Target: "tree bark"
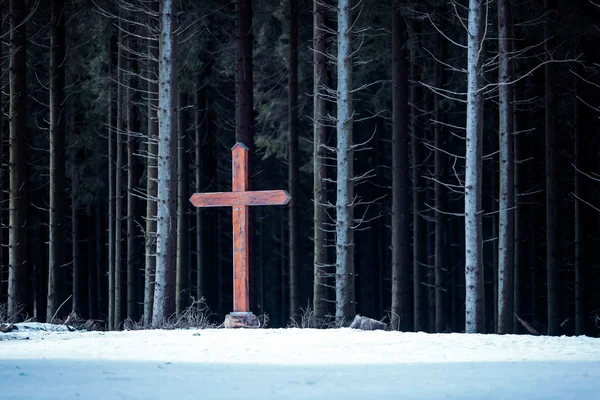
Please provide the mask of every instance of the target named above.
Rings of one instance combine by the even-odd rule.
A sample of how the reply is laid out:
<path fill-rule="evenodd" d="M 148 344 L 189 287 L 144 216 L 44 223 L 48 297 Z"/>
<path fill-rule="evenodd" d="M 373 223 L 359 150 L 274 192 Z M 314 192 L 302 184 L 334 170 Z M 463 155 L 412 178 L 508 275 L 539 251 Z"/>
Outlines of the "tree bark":
<path fill-rule="evenodd" d="M 426 223 L 420 215 L 424 206 L 424 187 L 422 165 L 424 160 L 423 141 L 424 135 L 422 121 L 419 117 L 420 113 L 419 106 L 422 100 L 422 86 L 418 83 L 421 78 L 420 68 L 417 59 L 418 53 L 417 49 L 421 46 L 421 22 L 413 21 L 413 37 L 414 43 L 410 47 L 412 51 L 410 70 L 411 80 L 410 94 L 411 114 L 410 118 L 412 138 L 411 142 L 412 160 L 412 186 L 413 208 L 413 318 L 415 331 L 423 331 L 426 325 L 425 318 L 426 305 L 425 298 L 426 292 L 423 285 L 424 279 L 423 268 L 427 262 L 426 258 L 427 252 Z"/>
<path fill-rule="evenodd" d="M 557 160 L 556 142 L 557 138 L 557 117 L 558 111 L 556 93 L 556 86 L 553 63 L 549 62 L 544 65 L 545 73 L 545 133 L 546 167 L 546 247 L 547 289 L 547 309 L 548 335 L 558 335 L 560 328 L 560 311 L 557 254 L 558 248 L 557 217 L 558 195 L 557 170 L 556 166 Z M 551 60 L 555 41 L 553 37 L 555 33 L 553 20 L 556 10 L 554 0 L 544 0 L 545 11 L 548 13 L 544 28 L 544 38 L 546 57 L 546 61 Z"/>
<path fill-rule="evenodd" d="M 113 33 L 109 40 L 108 84 L 108 96 L 109 100 L 108 119 L 108 140 L 109 186 L 108 239 L 108 330 L 114 330 L 114 326 L 115 270 L 115 186 L 116 171 L 115 167 L 116 153 L 116 142 L 117 106 L 116 97 L 117 91 L 116 76 L 117 54 L 117 36 Z"/>
<path fill-rule="evenodd" d="M 208 115 L 207 104 L 205 103 L 206 95 L 204 86 L 206 79 L 206 70 L 209 65 L 205 65 L 201 73 L 196 76 L 195 89 L 195 124 L 195 192 L 200 193 L 204 191 L 206 183 L 203 174 L 203 168 L 204 164 L 203 153 L 204 144 L 206 137 L 206 122 Z M 206 272 L 206 257 L 205 252 L 208 247 L 204 247 L 204 233 L 206 229 L 204 216 L 200 207 L 196 207 L 195 212 L 196 225 L 195 228 L 196 250 L 196 301 L 204 296 L 204 276 Z"/>
<path fill-rule="evenodd" d="M 514 85 L 513 96 L 513 141 L 513 172 L 514 178 L 513 182 L 514 186 L 513 194 L 514 218 L 514 246 L 513 253 L 514 257 L 513 274 L 513 333 L 517 334 L 522 332 L 520 325 L 515 315 L 523 316 L 524 294 L 526 249 L 525 242 L 526 214 L 524 209 L 524 205 L 520 204 L 519 197 L 524 191 L 525 172 L 522 161 L 525 157 L 523 144 L 524 140 L 521 132 L 523 128 L 521 114 L 516 107 L 517 102 L 523 98 L 522 89 L 522 82 L 518 82 Z"/>
<path fill-rule="evenodd" d="M 254 171 L 253 159 L 254 151 L 254 135 L 253 131 L 254 119 L 253 94 L 254 85 L 253 70 L 253 36 L 252 23 L 253 17 L 252 0 L 236 0 L 236 33 L 237 37 L 236 56 L 236 81 L 235 85 L 236 101 L 236 141 L 242 143 L 249 149 L 248 172 L 250 177 L 248 191 L 254 187 L 252 176 Z M 252 207 L 248 210 L 249 253 L 248 268 L 250 292 L 250 304 L 251 308 L 256 304 L 255 291 L 256 284 L 254 254 L 254 233 L 255 213 Z"/>
<path fill-rule="evenodd" d="M 26 148 L 27 132 L 26 120 L 27 114 L 26 103 L 27 99 L 26 74 L 26 4 L 21 0 L 10 0 L 10 44 L 11 48 L 9 76 L 10 86 L 10 125 L 9 192 L 9 269 L 8 292 L 8 315 L 13 317 L 25 300 L 25 294 L 27 279 L 27 209 L 28 205 L 27 192 L 27 181 Z"/>
<path fill-rule="evenodd" d="M 175 130 L 176 74 L 174 40 L 173 0 L 161 0 L 161 5 L 159 17 L 161 23 L 159 38 L 158 114 L 159 128 L 158 137 L 157 192 L 158 205 L 157 216 L 157 230 L 155 287 L 152 325 L 159 328 L 173 312 L 175 307 L 175 288 L 174 284 L 175 272 L 174 260 L 175 240 L 173 228 L 176 222 L 175 207 L 175 181 L 176 143 Z"/>
<path fill-rule="evenodd" d="M 482 163 L 483 99 L 483 95 L 481 91 L 483 76 L 482 64 L 483 64 L 482 52 L 484 27 L 486 23 L 483 12 L 485 5 L 477 0 L 469 0 L 469 11 L 467 35 L 468 39 L 467 74 L 468 78 L 467 101 L 466 134 L 465 208 L 465 285 L 466 289 L 465 310 L 465 332 L 470 333 L 483 333 L 485 328 L 483 289 L 482 233 L 481 216 Z"/>
<path fill-rule="evenodd" d="M 338 36 L 337 63 L 337 159 L 336 240 L 336 319 L 339 325 L 349 322 L 355 315 L 355 289 L 353 225 L 353 134 L 353 76 L 351 0 L 338 0 L 337 14 L 338 22 L 337 32 Z"/>
<path fill-rule="evenodd" d="M 443 175 L 444 165 L 444 155 L 442 151 L 442 122 L 443 118 L 442 107 L 442 98 L 437 92 L 434 96 L 434 116 L 435 124 L 433 125 L 434 135 L 434 175 L 436 180 L 434 184 L 435 229 L 434 262 L 435 302 L 435 332 L 443 332 L 445 328 L 444 295 L 444 285 L 445 277 L 444 270 L 449 270 L 445 265 L 447 262 L 445 251 L 445 239 L 446 219 L 444 215 L 441 211 L 445 208 L 445 199 L 444 186 L 440 183 L 444 181 Z M 434 71 L 434 78 L 435 86 L 439 88 L 443 88 L 443 70 L 441 62 L 435 62 Z M 443 60 L 444 56 L 443 39 L 441 33 L 436 33 L 436 50 L 438 53 L 437 60 Z"/>
<path fill-rule="evenodd" d="M 143 324 L 146 328 L 151 325 L 152 320 L 154 296 L 154 283 L 156 264 L 157 190 L 158 125 L 158 117 L 157 113 L 158 105 L 158 45 L 153 39 L 158 37 L 156 30 L 156 20 L 150 15 L 148 23 L 148 34 L 149 38 L 147 46 L 148 50 L 148 105 L 147 164 L 147 188 L 145 238 L 145 264 Z M 158 2 L 151 2 L 150 7 L 153 12 L 158 13 Z"/>
<path fill-rule="evenodd" d="M 114 315 L 113 328 L 118 329 L 123 319 L 122 313 L 123 309 L 123 294 L 124 290 L 123 279 L 124 274 L 123 267 L 123 263 L 124 259 L 123 254 L 123 186 L 124 153 L 125 123 L 124 113 L 125 101 L 125 82 L 123 78 L 123 72 L 125 68 L 125 58 L 123 46 L 125 46 L 124 23 L 122 19 L 125 13 L 121 10 L 120 12 L 118 42 L 119 43 L 117 59 L 117 98 L 116 143 L 115 189 L 115 257 L 114 300 Z"/>
<path fill-rule="evenodd" d="M 76 204 L 76 196 L 74 195 L 72 197 L 71 218 L 72 222 L 72 268 L 73 272 L 72 277 L 73 281 L 72 288 L 72 312 L 79 316 L 81 312 L 81 296 L 82 292 L 81 287 L 82 274 L 81 271 L 81 254 L 79 245 L 80 239 L 79 226 L 80 222 L 78 216 Z M 73 171 L 71 189 L 73 195 L 78 185 L 78 179 L 77 172 Z"/>
<path fill-rule="evenodd" d="M 392 263 L 392 290 L 391 323 L 392 328 L 403 331 L 409 330 L 410 323 L 409 280 L 410 250 L 409 191 L 410 179 L 408 163 L 409 159 L 409 140 L 408 119 L 409 115 L 408 100 L 408 76 L 406 43 L 407 39 L 407 31 L 405 19 L 401 14 L 400 7 L 404 4 L 399 0 L 393 0 L 392 35 L 392 83 L 393 87 L 392 98 L 393 121 L 392 130 Z"/>
<path fill-rule="evenodd" d="M 78 202 L 79 188 L 80 184 L 79 167 L 81 166 L 80 161 L 83 157 L 83 149 L 78 149 L 72 157 L 70 166 L 71 168 L 71 218 L 72 272 L 72 312 L 79 316 L 81 315 L 82 307 L 82 289 L 81 285 L 82 279 L 82 269 L 80 245 L 80 221 L 78 213 L 79 206 Z M 76 143 L 80 138 L 77 129 L 77 118 L 75 112 L 71 112 L 69 120 L 70 129 L 73 140 Z"/>
<path fill-rule="evenodd" d="M 50 127 L 50 189 L 49 198 L 50 202 L 49 221 L 49 253 L 48 286 L 46 320 L 50 321 L 57 310 L 60 291 L 59 287 L 61 280 L 59 276 L 60 270 L 64 263 L 64 247 L 65 215 L 64 208 L 65 198 L 64 194 L 65 166 L 65 117 L 64 113 L 65 59 L 65 13 L 64 0 L 51 0 L 50 51 Z"/>
<path fill-rule="evenodd" d="M 313 231 L 314 236 L 313 249 L 314 280 L 313 285 L 313 306 L 315 318 L 322 321 L 328 310 L 328 290 L 326 283 L 328 275 L 327 254 L 327 238 L 325 206 L 327 202 L 327 191 L 325 179 L 327 175 L 326 156 L 327 130 L 325 125 L 326 121 L 327 107 L 326 101 L 323 95 L 327 82 L 326 38 L 325 27 L 325 8 L 321 0 L 313 0 L 313 7 L 313 108 L 313 165 L 314 169 L 313 180 L 314 201 L 313 206 L 313 220 L 314 224 Z"/>
<path fill-rule="evenodd" d="M 141 209 L 140 200 L 134 193 L 137 189 L 143 170 L 138 156 L 140 139 L 139 138 L 141 127 L 139 116 L 138 105 L 140 96 L 138 91 L 139 83 L 137 76 L 140 72 L 137 55 L 135 53 L 137 46 L 133 37 L 130 42 L 130 47 L 135 50 L 128 55 L 128 67 L 129 75 L 128 80 L 127 125 L 127 250 L 126 264 L 127 268 L 127 317 L 137 322 L 139 311 L 137 298 L 138 290 L 138 272 L 140 264 L 141 249 L 139 223 L 138 216 Z M 132 34 L 136 34 L 136 26 L 130 23 L 129 30 Z"/>
<path fill-rule="evenodd" d="M 512 55 L 512 20 L 509 0 L 498 0 L 499 61 L 499 114 L 500 158 L 500 171 L 498 261 L 498 311 L 497 332 L 501 334 L 513 332 L 513 280 L 514 256 L 513 252 L 514 228 L 514 175 L 513 171 L 514 161 L 513 153 L 514 149 L 513 138 L 514 125 L 513 120 L 514 113 L 513 106 L 513 85 L 509 83 L 513 78 Z"/>
<path fill-rule="evenodd" d="M 213 72 L 214 59 L 211 52 L 211 46 L 207 51 L 207 58 L 201 74 L 197 75 L 195 93 L 195 139 L 196 143 L 195 150 L 195 175 L 196 192 L 207 192 L 214 191 L 215 169 L 216 163 L 213 152 L 213 126 L 210 91 L 210 82 Z M 211 251 L 212 245 L 216 243 L 213 233 L 216 219 L 214 213 L 207 212 L 198 206 L 195 210 L 196 222 L 196 265 L 197 269 L 196 282 L 196 300 L 208 295 L 209 289 L 205 282 L 207 275 L 213 266 L 215 252 Z"/>
<path fill-rule="evenodd" d="M 584 333 L 583 328 L 583 320 L 582 265 L 583 235 L 580 202 L 577 198 L 581 198 L 581 183 L 579 170 L 581 170 L 582 152 L 580 135 L 582 135 L 581 125 L 582 124 L 580 102 L 578 98 L 582 93 L 580 85 L 580 78 L 575 76 L 574 122 L 573 125 L 574 149 L 574 170 L 573 174 L 574 182 L 574 193 L 576 197 L 574 200 L 574 261 L 575 285 L 574 289 L 575 305 L 575 335 L 581 335 Z M 574 67 L 581 77 L 581 65 Z"/>
<path fill-rule="evenodd" d="M 290 298 L 289 310 L 291 318 L 298 312 L 299 302 L 298 258 L 299 204 L 299 160 L 298 137 L 298 0 L 289 0 L 290 12 L 289 76 L 288 101 L 289 143 L 289 191 L 291 198 L 289 205 L 289 282 L 290 290 L 289 294 Z"/>
<path fill-rule="evenodd" d="M 0 303 L 4 303 L 6 294 L 5 279 L 5 266 L 6 260 L 4 251 L 5 241 L 5 230 L 7 223 L 5 216 L 6 205 L 5 204 L 5 189 L 0 190 Z M 6 104 L 5 91 L 0 91 L 0 160 L 8 160 L 8 147 L 5 142 L 8 131 L 6 124 L 8 121 L 6 114 Z M 3 188 L 7 187 L 5 181 L 6 168 L 4 162 L 0 162 L 0 187 Z M 6 30 L 4 7 L 0 7 L 0 28 L 3 34 Z M 8 83 L 6 76 L 6 71 L 4 70 L 0 79 L 0 85 L 5 88 Z M 0 58 L 4 59 L 5 55 L 5 44 L 0 42 Z"/>
<path fill-rule="evenodd" d="M 189 288 L 188 272 L 189 268 L 189 246 L 188 219 L 185 211 L 189 206 L 189 193 L 187 149 L 187 135 L 186 131 L 188 126 L 187 113 L 185 109 L 187 105 L 187 94 L 179 91 L 177 112 L 178 116 L 178 145 L 177 149 L 178 171 L 177 194 L 178 192 L 177 211 L 177 241 L 176 282 L 176 315 L 181 315 L 188 303 L 190 293 Z"/>

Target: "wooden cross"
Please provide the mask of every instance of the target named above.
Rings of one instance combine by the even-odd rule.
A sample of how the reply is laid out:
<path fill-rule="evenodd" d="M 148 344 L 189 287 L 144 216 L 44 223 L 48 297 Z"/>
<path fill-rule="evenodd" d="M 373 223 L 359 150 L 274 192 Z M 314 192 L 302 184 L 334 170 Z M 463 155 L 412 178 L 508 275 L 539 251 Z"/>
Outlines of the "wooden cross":
<path fill-rule="evenodd" d="M 232 147 L 232 192 L 196 193 L 191 196 L 190 201 L 196 207 L 213 207 L 228 206 L 233 207 L 232 217 L 233 223 L 233 308 L 234 313 L 249 313 L 249 290 L 248 267 L 249 253 L 248 210 L 248 206 L 271 205 L 285 205 L 292 199 L 286 190 L 248 191 L 248 148 L 239 142 Z"/>

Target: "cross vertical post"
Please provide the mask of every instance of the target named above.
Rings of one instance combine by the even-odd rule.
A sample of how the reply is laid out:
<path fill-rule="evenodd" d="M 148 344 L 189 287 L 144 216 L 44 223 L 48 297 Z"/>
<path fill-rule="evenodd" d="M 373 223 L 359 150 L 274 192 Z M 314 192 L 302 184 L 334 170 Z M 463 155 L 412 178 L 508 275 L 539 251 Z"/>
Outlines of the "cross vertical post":
<path fill-rule="evenodd" d="M 233 231 L 234 283 L 233 312 L 249 312 L 249 273 L 248 269 L 249 261 L 249 248 L 248 250 L 249 238 L 247 233 L 248 223 L 248 205 L 243 204 L 233 205 L 232 217 L 234 230 Z M 248 188 L 248 149 L 239 142 L 232 148 L 232 192 L 246 192 Z"/>

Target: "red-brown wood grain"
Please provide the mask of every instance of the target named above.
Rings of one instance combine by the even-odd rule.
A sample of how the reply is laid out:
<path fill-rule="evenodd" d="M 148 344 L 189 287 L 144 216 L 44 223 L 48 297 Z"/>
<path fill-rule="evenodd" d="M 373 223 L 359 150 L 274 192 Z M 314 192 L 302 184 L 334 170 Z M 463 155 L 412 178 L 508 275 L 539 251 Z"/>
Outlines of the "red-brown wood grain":
<path fill-rule="evenodd" d="M 290 195 L 285 190 L 266 190 L 268 191 L 242 192 L 225 192 L 203 193 L 197 193 L 191 196 L 190 201 L 195 207 L 206 207 L 235 206 L 241 205 L 248 206 L 273 205 L 284 205 L 288 203 L 290 199 Z"/>
<path fill-rule="evenodd" d="M 283 190 L 248 191 L 248 148 L 239 142 L 232 149 L 232 192 L 196 193 L 191 196 L 190 201 L 195 207 L 213 207 L 228 206 L 233 207 L 232 215 L 233 225 L 233 312 L 249 312 L 249 276 L 248 272 L 249 258 L 249 234 L 247 230 L 248 224 L 248 207 L 262 205 L 286 205 L 290 200 L 290 195 Z"/>

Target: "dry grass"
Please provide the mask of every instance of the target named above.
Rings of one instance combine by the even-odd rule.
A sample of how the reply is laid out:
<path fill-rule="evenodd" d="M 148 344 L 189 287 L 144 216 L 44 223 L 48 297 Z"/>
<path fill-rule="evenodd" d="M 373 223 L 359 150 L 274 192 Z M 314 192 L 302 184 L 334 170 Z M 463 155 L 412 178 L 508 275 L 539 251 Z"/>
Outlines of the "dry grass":
<path fill-rule="evenodd" d="M 10 316 L 8 312 L 8 308 L 7 304 L 0 304 L 0 324 L 4 324 L 15 323 L 20 322 L 26 320 L 25 315 L 25 309 L 24 305 L 18 306 L 15 312 Z"/>
<path fill-rule="evenodd" d="M 121 327 L 125 330 L 161 329 L 169 330 L 182 329 L 206 329 L 217 328 L 218 326 L 212 319 L 216 314 L 211 311 L 204 298 L 197 300 L 191 297 L 192 304 L 188 307 L 179 316 L 175 315 L 171 316 L 163 325 L 159 326 L 145 327 L 141 318 L 140 321 L 135 321 L 128 317 L 123 323 Z"/>
<path fill-rule="evenodd" d="M 333 316 L 327 315 L 323 318 L 316 318 L 312 307 L 309 303 L 306 308 L 301 308 L 299 315 L 291 317 L 287 327 L 291 328 L 312 329 L 326 329 L 337 328 L 341 326 L 338 324 Z"/>

